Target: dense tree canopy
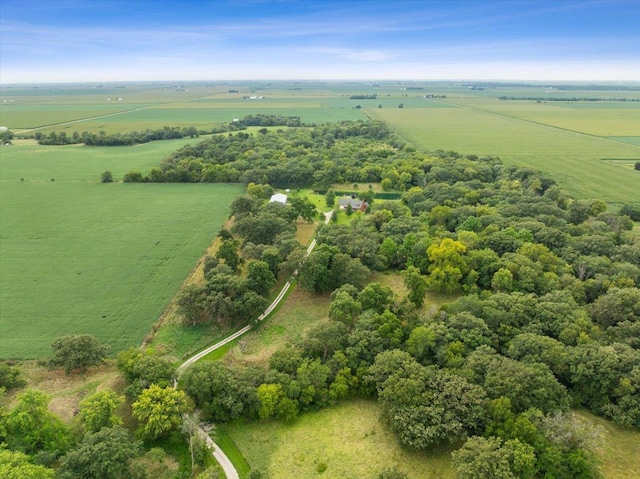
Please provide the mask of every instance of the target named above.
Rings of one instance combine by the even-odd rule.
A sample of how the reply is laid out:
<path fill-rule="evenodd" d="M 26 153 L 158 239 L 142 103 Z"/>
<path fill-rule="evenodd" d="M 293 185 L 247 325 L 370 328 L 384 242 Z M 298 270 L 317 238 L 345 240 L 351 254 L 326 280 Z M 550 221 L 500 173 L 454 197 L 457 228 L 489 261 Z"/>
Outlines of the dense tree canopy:
<path fill-rule="evenodd" d="M 331 295 L 327 323 L 307 331 L 299 343 L 276 353 L 266 374 L 218 367 L 206 375 L 195 368 L 187 389 L 212 417 L 222 421 L 244 416 L 290 420 L 298 413 L 355 394 L 379 399 L 384 420 L 405 446 L 421 449 L 469 440 L 456 456 L 460 477 L 591 477 L 598 472 L 586 442 L 564 443 L 551 430 L 554 422 L 570 429 L 575 422 L 554 420 L 572 404 L 580 404 L 621 424 L 637 426 L 639 414 L 638 321 L 640 281 L 640 241 L 629 231 L 633 225 L 629 217 L 608 211 L 605 203 L 596 199 L 572 200 L 548 177 L 530 168 L 505 166 L 498 159 L 443 151 L 421 154 L 403 144 L 380 123 L 352 122 L 300 130 L 228 135 L 185 148 L 163 161 L 160 174 L 173 179 L 179 170 L 202 171 L 199 181 L 241 181 L 250 184 L 247 195 L 234 202 L 235 224 L 231 232 L 244 243 L 238 248 L 253 279 L 292 272 L 302 257 L 301 248 L 285 248 L 278 232 L 291 233 L 302 206 L 264 205 L 266 183 L 281 187 L 315 187 L 333 205 L 335 183 L 382 183 L 383 188 L 404 191 L 400 201 L 375 200 L 367 213 L 321 227 L 317 233 L 318 247 L 300 266 L 299 286 L 307 291 Z M 233 308 L 208 310 L 206 304 L 224 304 L 219 293 L 229 298 L 243 297 L 219 285 L 234 284 L 243 292 L 248 286 L 217 264 L 207 271 L 208 286 L 188 292 L 193 309 L 183 308 L 197 323 L 216 314 L 232 315 Z M 407 295 L 398 298 L 391 289 L 370 281 L 370 271 L 396 270 L 401 274 Z M 426 314 L 421 307 L 427 291 L 452 295 L 438 314 Z"/>
<path fill-rule="evenodd" d="M 132 438 L 126 429 L 117 426 L 103 428 L 96 432 L 86 434 L 78 447 L 70 452 L 62 458 L 59 475 L 64 479 L 80 478 L 93 479 L 127 479 L 135 476 L 131 473 L 130 460 L 142 454 L 142 443 Z"/>

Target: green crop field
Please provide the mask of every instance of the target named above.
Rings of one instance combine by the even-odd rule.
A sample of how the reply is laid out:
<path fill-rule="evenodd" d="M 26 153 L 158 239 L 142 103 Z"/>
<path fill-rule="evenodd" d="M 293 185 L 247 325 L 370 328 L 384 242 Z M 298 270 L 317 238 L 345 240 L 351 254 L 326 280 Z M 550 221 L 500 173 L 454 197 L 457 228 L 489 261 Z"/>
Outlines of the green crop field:
<path fill-rule="evenodd" d="M 18 134 L 31 134 L 35 131 L 97 132 L 103 130 L 109 133 L 161 128 L 165 126 L 196 126 L 203 129 L 210 129 L 214 126 L 250 114 L 278 114 L 288 116 L 300 116 L 304 123 L 321 123 L 345 120 L 366 119 L 363 110 L 354 108 L 361 102 L 364 108 L 368 103 L 348 100 L 349 90 L 334 86 L 316 86 L 307 84 L 304 90 L 291 89 L 284 82 L 274 86 L 246 83 L 229 85 L 218 82 L 210 84 L 196 83 L 185 86 L 168 84 L 135 83 L 108 87 L 92 85 L 70 85 L 59 87 L 26 88 L 17 86 L 0 88 L 0 125 L 5 126 Z"/>
<path fill-rule="evenodd" d="M 226 426 L 225 430 L 242 452 L 252 469 L 260 471 L 268 477 L 283 479 L 322 477 L 328 479 L 350 479 L 373 478 L 385 468 L 396 465 L 412 479 L 442 479 L 453 478 L 454 474 L 448 450 L 426 454 L 409 451 L 400 447 L 392 433 L 379 422 L 379 407 L 375 402 L 360 400 L 346 402 L 312 413 L 304 414 L 290 425 L 278 422 L 256 423 L 237 423 Z M 326 471 L 319 475 L 316 468 L 321 462 L 327 465 Z"/>
<path fill-rule="evenodd" d="M 131 147 L 95 148 L 82 146 L 48 147 L 33 145 L 2 146 L 0 157 L 0 358 L 38 358 L 50 354 L 49 344 L 57 337 L 68 334 L 90 333 L 112 346 L 115 351 L 140 343 L 211 241 L 228 214 L 228 204 L 243 190 L 239 185 L 183 184 L 103 184 L 99 182 L 101 172 L 111 170 L 117 180 L 130 169 L 146 170 L 187 140 L 152 143 Z"/>
<path fill-rule="evenodd" d="M 442 150 L 455 150 L 465 154 L 490 155 L 499 156 L 506 164 L 530 166 L 547 172 L 572 194 L 581 198 L 600 198 L 612 203 L 640 203 L 640 174 L 621 164 L 602 161 L 608 159 L 626 160 L 627 165 L 640 159 L 640 147 L 636 140 L 640 133 L 640 103 L 629 104 L 624 102 L 614 105 L 600 118 L 601 102 L 595 102 L 593 110 L 584 105 L 579 110 L 573 105 L 560 107 L 532 102 L 526 105 L 513 102 L 514 106 L 496 99 L 447 98 L 439 101 L 440 107 L 434 108 L 435 101 L 425 100 L 420 104 L 404 102 L 405 108 L 366 109 L 368 115 L 386 122 L 408 141 L 428 151 Z"/>

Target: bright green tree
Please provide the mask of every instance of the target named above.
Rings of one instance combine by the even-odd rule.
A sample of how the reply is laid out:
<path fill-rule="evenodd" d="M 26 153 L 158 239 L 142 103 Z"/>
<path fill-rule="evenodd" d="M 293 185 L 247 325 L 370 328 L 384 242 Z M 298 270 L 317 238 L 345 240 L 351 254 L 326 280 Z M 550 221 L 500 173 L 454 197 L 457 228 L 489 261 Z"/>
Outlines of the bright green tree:
<path fill-rule="evenodd" d="M 48 410 L 50 398 L 47 394 L 36 390 L 27 390 L 17 396 L 17 404 L 6 416 L 4 421 L 7 434 L 7 443 L 9 448 L 31 454 L 43 451 L 51 452 L 57 454 L 66 452 L 71 442 L 70 431 L 60 418 Z"/>
<path fill-rule="evenodd" d="M 132 404 L 132 414 L 139 422 L 138 435 L 143 438 L 154 439 L 164 436 L 179 426 L 182 421 L 182 417 L 189 409 L 189 404 L 188 399 L 184 391 L 178 390 L 171 387 L 163 388 L 154 384 L 141 393 L 137 401 Z"/>
<path fill-rule="evenodd" d="M 29 456 L 23 453 L 0 448 L 0 476 L 4 479 L 53 479 L 55 476 L 55 471 L 40 465 L 34 465 L 29 460 Z"/>
<path fill-rule="evenodd" d="M 434 243 L 427 248 L 427 255 L 431 264 L 429 265 L 430 275 L 428 279 L 430 285 L 434 290 L 447 293 L 453 293 L 459 291 L 461 287 L 460 281 L 468 268 L 464 256 L 466 249 L 464 244 L 450 238 L 445 238 L 438 243 Z"/>
<path fill-rule="evenodd" d="M 78 414 L 86 430 L 92 432 L 97 432 L 103 427 L 109 427 L 122 425 L 122 419 L 116 415 L 116 411 L 119 406 L 124 400 L 123 396 L 118 396 L 114 391 L 110 390 L 96 392 L 80 402 Z"/>
<path fill-rule="evenodd" d="M 259 402 L 258 414 L 261 420 L 266 420 L 276 416 L 278 406 L 282 400 L 286 398 L 284 391 L 281 384 L 261 384 L 257 389 L 257 394 Z"/>

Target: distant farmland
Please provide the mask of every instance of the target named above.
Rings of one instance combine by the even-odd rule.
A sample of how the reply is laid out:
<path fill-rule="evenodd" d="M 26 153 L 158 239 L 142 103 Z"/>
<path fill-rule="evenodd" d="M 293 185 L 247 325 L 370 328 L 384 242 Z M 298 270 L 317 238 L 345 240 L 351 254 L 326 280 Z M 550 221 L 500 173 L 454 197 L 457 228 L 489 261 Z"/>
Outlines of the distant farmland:
<path fill-rule="evenodd" d="M 51 131 L 111 133 L 192 125 L 205 130 L 236 118 L 263 113 L 299 117 L 307 124 L 371 118 L 384 120 L 403 138 L 423 151 L 454 150 L 467 154 L 500 156 L 507 165 L 528 166 L 544 170 L 578 198 L 601 198 L 615 205 L 640 202 L 640 173 L 632 169 L 640 154 L 640 89 L 583 91 L 554 89 L 532 85 L 524 87 L 434 82 L 342 82 L 239 82 L 235 84 L 199 82 L 182 86 L 166 84 L 78 85 L 26 87 L 0 86 L 1 122 L 19 136 Z M 0 146 L 0 358 L 33 358 L 48 354 L 50 341 L 61 334 L 91 332 L 118 349 L 139 343 L 226 218 L 228 205 L 243 189 L 234 185 L 99 184 L 100 173 L 109 169 L 118 181 L 130 170 L 147 171 L 180 146 L 200 139 L 156 142 L 132 147 L 97 148 L 80 146 L 46 147 L 29 140 L 17 140 L 13 146 Z M 499 100 L 499 96 L 545 98 L 550 100 Z M 594 101 L 563 101 L 569 97 L 590 98 Z M 620 97 L 629 101 L 602 101 Z"/>
<path fill-rule="evenodd" d="M 358 103 L 343 99 L 347 93 L 340 93 L 334 89 L 318 87 L 301 91 L 278 88 L 264 89 L 250 83 L 231 86 L 218 83 L 214 85 L 195 84 L 183 89 L 168 85 L 146 84 L 129 84 L 120 88 L 102 88 L 69 85 L 55 88 L 45 88 L 5 87 L 0 89 L 0 98 L 2 102 L 2 117 L 0 124 L 19 134 L 24 131 L 64 131 L 69 135 L 76 131 L 98 132 L 103 130 L 109 133 L 161 128 L 165 126 L 195 126 L 209 131 L 213 126 L 250 114 L 278 114 L 288 116 L 300 116 L 304 123 L 321 123 L 345 120 L 365 119 L 364 111 L 355 108 Z"/>
<path fill-rule="evenodd" d="M 211 241 L 228 215 L 228 205 L 243 189 L 238 185 L 182 184 L 100 184 L 99 179 L 102 171 L 110 169 L 118 180 L 130 169 L 144 169 L 158 164 L 161 158 L 187 141 L 172 141 L 117 148 L 17 146 L 2 147 L 0 182 L 0 359 L 15 358 L 23 359 L 43 357 L 50 353 L 49 345 L 57 336 L 90 332 L 117 351 L 140 343 Z"/>
<path fill-rule="evenodd" d="M 367 110 L 368 115 L 385 121 L 407 140 L 426 150 L 455 150 L 465 154 L 489 155 L 498 156 L 507 164 L 529 166 L 546 171 L 570 193 L 580 198 L 600 198 L 612 203 L 640 203 L 640 173 L 626 166 L 640 159 L 640 102 L 575 102 L 558 104 L 517 101 L 501 101 L 496 98 L 464 97 L 460 95 L 442 100 L 414 100 L 400 108 Z M 602 161 L 615 158 L 615 163 Z"/>

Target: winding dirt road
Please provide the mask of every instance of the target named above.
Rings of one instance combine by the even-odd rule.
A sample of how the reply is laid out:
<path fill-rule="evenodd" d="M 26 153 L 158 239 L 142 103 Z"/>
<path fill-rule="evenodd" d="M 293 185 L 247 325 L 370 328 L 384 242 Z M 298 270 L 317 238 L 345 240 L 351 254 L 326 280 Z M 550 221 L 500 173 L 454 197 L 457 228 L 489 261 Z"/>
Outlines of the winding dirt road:
<path fill-rule="evenodd" d="M 192 365 L 206 355 L 231 342 L 253 329 L 250 323 L 226 338 L 210 346 L 189 358 L 180 365 L 177 370 L 178 378 Z M 202 428 L 200 432 L 203 436 L 214 457 L 223 469 L 227 479 L 239 479 L 239 475 L 232 462 L 215 442 L 210 437 Z M 274 300 L 257 319 L 257 322 L 261 322 L 278 306 L 290 288 L 293 280 L 298 274 L 297 268 L 293 274 L 291 279 L 287 281 L 277 296 Z M 306 251 L 303 261 L 308 257 L 315 247 L 317 243 L 316 239 L 313 239 Z M 329 223 L 332 215 L 332 211 L 324 213 L 325 217 L 325 225 Z"/>

